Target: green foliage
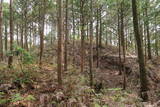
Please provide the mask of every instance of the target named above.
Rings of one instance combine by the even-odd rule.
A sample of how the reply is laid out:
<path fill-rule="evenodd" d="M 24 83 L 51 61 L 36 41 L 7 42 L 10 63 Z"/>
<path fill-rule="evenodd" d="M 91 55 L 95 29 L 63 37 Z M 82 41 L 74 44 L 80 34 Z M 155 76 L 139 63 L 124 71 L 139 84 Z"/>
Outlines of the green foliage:
<path fill-rule="evenodd" d="M 3 105 L 1 104 L 6 104 L 8 101 L 8 99 L 0 99 L 0 104 Z"/>
<path fill-rule="evenodd" d="M 14 50 L 15 48 L 14 53 L 14 55 L 19 56 L 21 56 L 22 60 L 22 63 L 25 64 L 32 64 L 33 62 L 33 58 L 29 52 L 28 52 L 24 49 L 18 46 L 15 46 Z"/>
<path fill-rule="evenodd" d="M 108 105 L 104 105 L 102 106 L 97 103 L 96 104 L 95 102 L 94 107 L 110 107 Z"/>
<path fill-rule="evenodd" d="M 0 99 L 5 93 L 4 92 L 0 92 Z"/>
<path fill-rule="evenodd" d="M 110 91 L 121 91 L 123 89 L 121 88 L 110 88 L 106 90 Z"/>
<path fill-rule="evenodd" d="M 101 105 L 100 105 L 96 103 L 95 102 L 95 107 L 101 107 Z"/>
<path fill-rule="evenodd" d="M 29 84 L 33 82 L 31 78 L 31 75 L 33 75 L 28 72 L 24 72 L 26 73 L 16 73 L 13 77 L 13 81 L 14 83 L 25 84 Z"/>
<path fill-rule="evenodd" d="M 11 97 L 10 102 L 15 102 L 24 100 L 27 101 L 35 101 L 36 99 L 33 95 L 29 95 L 26 97 L 22 97 L 20 93 L 17 93 L 15 94 Z"/>
<path fill-rule="evenodd" d="M 23 97 L 19 94 L 21 93 L 18 93 L 14 95 L 11 97 L 11 102 L 15 102 L 23 100 Z"/>
<path fill-rule="evenodd" d="M 85 90 L 85 93 L 95 93 L 94 89 L 88 88 Z"/>
<path fill-rule="evenodd" d="M 16 45 L 14 45 L 14 50 L 13 51 L 9 51 L 5 54 L 8 56 L 13 56 L 20 57 L 21 60 L 23 64 L 32 64 L 33 62 L 33 58 L 31 54 L 24 49 Z"/>
<path fill-rule="evenodd" d="M 3 98 L 5 94 L 4 92 L 0 92 L 0 104 L 4 104 L 8 102 L 8 99 Z"/>
<path fill-rule="evenodd" d="M 24 99 L 27 101 L 35 101 L 36 99 L 33 95 L 29 95 Z"/>
<path fill-rule="evenodd" d="M 5 54 L 8 56 L 15 56 L 19 58 L 20 61 L 21 59 L 22 64 L 32 64 L 33 62 L 33 58 L 31 54 L 24 49 L 16 45 L 13 46 L 14 50 L 13 51 L 9 51 Z"/>
<path fill-rule="evenodd" d="M 122 95 L 121 94 L 117 94 L 115 95 L 112 97 L 111 97 L 113 101 L 118 102 L 120 102 L 122 98 Z"/>
<path fill-rule="evenodd" d="M 33 95 L 29 95 L 25 97 L 24 97 L 19 93 L 14 94 L 9 98 L 3 98 L 3 97 L 5 94 L 1 92 L 0 95 L 0 104 L 5 104 L 10 102 L 14 103 L 13 102 L 21 101 L 25 100 L 23 101 L 35 101 L 36 99 Z"/>
<path fill-rule="evenodd" d="M 9 20 L 9 4 L 7 3 L 3 3 L 3 20 L 6 25 L 8 18 Z"/>

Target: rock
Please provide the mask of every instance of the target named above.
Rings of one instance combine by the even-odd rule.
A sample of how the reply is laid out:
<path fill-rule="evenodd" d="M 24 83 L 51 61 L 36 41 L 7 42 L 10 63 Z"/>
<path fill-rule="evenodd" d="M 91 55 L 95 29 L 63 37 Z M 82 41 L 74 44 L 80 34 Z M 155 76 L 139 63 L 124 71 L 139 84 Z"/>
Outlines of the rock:
<path fill-rule="evenodd" d="M 42 94 L 40 97 L 40 103 L 42 107 L 43 107 L 49 102 L 50 96 L 46 94 Z"/>
<path fill-rule="evenodd" d="M 64 96 L 63 92 L 57 92 L 55 96 L 57 101 L 62 101 L 64 97 Z"/>
<path fill-rule="evenodd" d="M 8 90 L 13 89 L 15 88 L 10 84 L 1 84 L 0 87 L 0 91 L 3 92 L 8 92 Z"/>

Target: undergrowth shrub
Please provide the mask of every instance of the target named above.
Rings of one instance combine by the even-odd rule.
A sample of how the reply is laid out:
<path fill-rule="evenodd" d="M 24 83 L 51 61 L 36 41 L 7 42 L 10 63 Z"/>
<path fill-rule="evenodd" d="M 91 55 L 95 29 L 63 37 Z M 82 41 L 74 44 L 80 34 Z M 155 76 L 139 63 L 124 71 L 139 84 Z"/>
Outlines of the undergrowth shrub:
<path fill-rule="evenodd" d="M 13 79 L 12 82 L 15 83 L 24 84 L 28 84 L 33 82 L 31 76 L 32 78 L 32 74 L 31 74 L 28 72 L 23 73 L 19 72 L 18 72 L 13 75 Z"/>
<path fill-rule="evenodd" d="M 13 47 L 13 51 L 9 51 L 7 54 L 7 56 L 13 56 L 17 58 L 18 64 L 18 68 L 16 69 L 17 71 L 19 67 L 20 68 L 20 72 L 18 71 L 13 74 L 12 84 L 13 83 L 19 84 L 19 86 L 22 84 L 31 84 L 33 82 L 32 79 L 32 73 L 33 75 L 31 67 L 28 66 L 32 64 L 33 64 L 34 60 L 34 59 L 33 55 L 26 50 L 17 45 L 14 45 Z"/>
<path fill-rule="evenodd" d="M 19 65 L 20 63 L 24 65 L 32 64 L 34 60 L 33 56 L 26 50 L 16 45 L 13 46 L 13 51 L 9 51 L 7 52 L 7 56 L 13 56 L 17 57 L 20 62 L 19 61 Z"/>
<path fill-rule="evenodd" d="M 16 93 L 12 95 L 8 98 L 3 97 L 5 96 L 5 93 L 1 92 L 0 93 L 0 106 L 2 106 L 6 104 L 12 102 L 10 103 L 14 103 L 20 101 L 34 101 L 37 99 L 32 95 L 23 96 L 19 93 Z"/>

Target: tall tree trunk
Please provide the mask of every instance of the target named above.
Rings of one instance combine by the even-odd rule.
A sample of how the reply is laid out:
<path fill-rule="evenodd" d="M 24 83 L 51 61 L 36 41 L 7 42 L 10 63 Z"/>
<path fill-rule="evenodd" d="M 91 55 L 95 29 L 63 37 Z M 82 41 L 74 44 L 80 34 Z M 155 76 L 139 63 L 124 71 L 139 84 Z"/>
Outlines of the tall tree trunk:
<path fill-rule="evenodd" d="M 13 35 L 14 37 L 13 32 L 14 28 L 13 23 L 13 11 L 12 2 L 14 1 L 10 0 L 10 50 L 12 53 L 13 49 L 13 39 L 14 41 Z M 8 61 L 8 67 L 11 68 L 12 66 L 13 61 L 13 57 L 14 56 L 10 55 Z"/>
<path fill-rule="evenodd" d="M 157 18 L 155 14 L 155 29 L 154 27 L 155 31 L 155 53 L 158 57 L 159 55 L 159 35 L 157 33 Z"/>
<path fill-rule="evenodd" d="M 76 27 L 75 23 L 75 19 L 74 8 L 74 0 L 72 0 L 72 14 L 73 20 L 72 18 L 73 28 L 73 48 L 75 45 L 75 40 L 76 32 L 75 27 Z"/>
<path fill-rule="evenodd" d="M 120 25 L 120 19 L 119 8 L 118 10 L 118 27 L 117 32 L 118 30 L 118 37 L 119 35 L 118 39 L 119 51 L 119 65 L 120 63 L 119 70 L 119 75 L 123 74 L 122 73 L 122 69 L 121 62 L 122 64 L 121 51 L 121 38 Z"/>
<path fill-rule="evenodd" d="M 149 25 L 148 13 L 148 9 L 146 7 L 145 12 L 145 14 L 147 18 L 146 23 L 147 34 L 147 38 L 148 52 L 148 59 L 152 59 L 151 50 L 151 45 L 150 38 Z M 147 2 L 147 4 L 148 4 L 148 3 Z"/>
<path fill-rule="evenodd" d="M 58 13 L 57 11 L 58 15 L 57 19 L 58 21 L 58 36 L 57 34 L 58 38 L 58 54 L 57 65 L 57 69 L 58 83 L 59 87 L 63 86 L 62 85 L 62 43 L 63 29 L 63 4 L 62 0 L 57 0 L 58 8 Z"/>
<path fill-rule="evenodd" d="M 42 11 L 40 10 L 38 10 L 42 12 L 38 12 L 40 13 L 39 24 L 39 28 L 40 42 L 40 52 L 39 63 L 40 69 L 42 66 L 42 61 L 44 46 L 44 28 L 45 14 L 45 6 L 46 0 L 42 0 L 42 3 L 40 7 L 42 8 Z"/>
<path fill-rule="evenodd" d="M 8 49 L 8 31 L 7 28 L 8 30 L 7 23 L 7 22 L 5 22 L 5 50 L 7 53 Z"/>
<path fill-rule="evenodd" d="M 19 25 L 17 23 L 17 35 L 16 33 L 17 37 L 17 45 L 19 45 Z"/>
<path fill-rule="evenodd" d="M 145 60 L 144 58 L 145 61 L 145 65 L 147 61 L 147 43 L 146 30 L 145 20 L 143 20 L 143 29 L 144 41 L 143 40 L 144 44 L 144 54 Z M 143 17 L 145 17 L 145 12 L 143 12 Z"/>
<path fill-rule="evenodd" d="M 121 5 L 120 17 L 121 21 L 121 43 L 123 55 L 123 63 L 122 61 L 123 67 L 122 65 L 123 73 L 123 88 L 125 91 L 126 87 L 126 73 L 124 72 L 126 72 L 124 67 L 125 63 L 125 56 L 126 52 L 125 41 L 124 28 L 124 6 L 123 8 L 124 4 L 124 0 L 123 2 L 122 0 Z"/>
<path fill-rule="evenodd" d="M 25 43 L 24 48 L 28 51 L 29 50 L 28 47 L 28 27 L 26 19 L 27 21 L 27 17 L 25 15 L 25 22 L 24 27 L 25 25 L 24 30 L 24 38 L 25 36 L 24 40 L 25 38 Z"/>
<path fill-rule="evenodd" d="M 102 7 L 101 5 L 99 12 L 99 27 L 100 25 L 99 32 L 99 45 L 98 43 L 99 50 L 98 54 L 100 55 L 96 55 L 100 57 L 101 57 L 101 53 L 102 43 L 102 35 L 103 31 L 102 22 Z M 100 63 L 100 59 L 99 62 L 97 63 Z M 99 59 L 99 58 L 98 57 L 98 59 Z"/>
<path fill-rule="evenodd" d="M 66 14 L 65 19 L 66 23 L 65 24 L 65 44 L 64 57 L 64 71 L 67 71 L 68 63 L 68 0 L 66 0 L 66 5 L 65 3 L 66 7 L 65 5 L 66 11 L 66 12 L 65 16 Z"/>
<path fill-rule="evenodd" d="M 21 28 L 21 48 L 24 48 L 24 34 L 23 36 L 24 32 L 24 25 L 22 21 Z M 21 17 L 22 19 L 23 21 L 24 19 L 23 13 Z"/>
<path fill-rule="evenodd" d="M 105 39 L 106 37 L 105 41 L 105 45 L 108 46 L 108 32 L 106 28 L 106 32 Z"/>
<path fill-rule="evenodd" d="M 146 70 L 144 60 L 144 55 L 142 46 L 142 42 L 139 32 L 139 27 L 137 13 L 137 7 L 136 0 L 132 0 L 132 6 L 133 20 L 134 30 L 137 46 L 138 50 L 138 54 L 140 73 L 140 82 L 141 90 L 140 88 L 141 98 L 145 101 L 149 100 L 148 99 L 148 95 L 147 93 L 148 87 L 148 83 L 146 74 Z"/>
<path fill-rule="evenodd" d="M 102 46 L 102 31 L 103 33 L 102 28 L 103 30 L 102 25 L 102 8 L 101 6 L 99 13 L 99 18 L 100 22 L 98 23 L 100 23 L 100 27 L 99 40 L 99 47 L 101 50 Z"/>
<path fill-rule="evenodd" d="M 90 70 L 90 85 L 92 88 L 93 84 L 93 0 L 91 0 L 90 7 L 91 11 L 90 20 L 90 57 L 89 64 L 90 68 L 89 66 Z"/>
<path fill-rule="evenodd" d="M 2 39 L 3 31 L 2 33 L 3 26 L 2 22 L 3 24 L 2 18 L 3 20 L 3 9 L 2 11 L 3 7 L 2 9 L 3 0 L 1 0 L 0 3 L 0 61 L 4 60 L 3 59 L 3 39 L 2 41 L 3 37 Z"/>
<path fill-rule="evenodd" d="M 74 8 L 74 0 L 72 0 L 72 21 L 73 31 L 73 35 L 72 33 L 73 37 L 72 36 L 73 40 L 73 51 L 75 47 L 75 43 L 76 29 L 75 19 Z M 76 58 L 76 54 L 75 56 L 76 52 L 74 50 L 73 52 L 73 63 L 75 63 Z"/>
<path fill-rule="evenodd" d="M 32 37 L 33 27 L 33 23 L 31 23 L 30 32 L 30 42 L 29 40 L 30 45 L 30 49 L 31 51 L 32 43 Z"/>
<path fill-rule="evenodd" d="M 123 51 L 123 63 L 125 63 L 125 50 L 126 52 L 125 48 L 126 50 L 125 45 L 125 41 L 124 28 L 124 8 L 123 7 L 124 1 L 122 1 L 121 4 L 121 10 L 120 14 L 121 24 L 121 44 Z"/>
<path fill-rule="evenodd" d="M 85 19 L 84 14 L 84 4 L 85 0 L 80 0 L 80 7 L 81 5 L 80 9 L 81 15 L 80 21 L 81 19 L 81 72 L 85 71 L 84 70 L 84 58 L 85 50 L 84 47 L 85 49 L 84 45 L 85 33 L 84 29 L 85 25 L 85 24 L 84 20 L 85 21 L 84 17 Z"/>
<path fill-rule="evenodd" d="M 96 51 L 97 56 L 96 54 L 97 60 L 96 66 L 98 69 L 99 65 L 99 8 L 97 8 L 97 14 L 96 12 L 97 16 L 96 19 L 97 17 L 96 28 L 96 49 L 97 53 Z"/>

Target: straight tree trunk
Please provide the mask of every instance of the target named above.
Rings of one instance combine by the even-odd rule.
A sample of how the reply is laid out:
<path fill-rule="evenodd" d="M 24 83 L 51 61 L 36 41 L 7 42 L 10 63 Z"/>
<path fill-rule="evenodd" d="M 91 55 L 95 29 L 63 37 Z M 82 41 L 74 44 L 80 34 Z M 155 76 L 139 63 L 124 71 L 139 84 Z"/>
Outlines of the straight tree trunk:
<path fill-rule="evenodd" d="M 39 20 L 39 35 L 40 35 L 40 57 L 39 57 L 39 66 L 40 66 L 40 69 L 42 67 L 42 57 L 43 57 L 43 50 L 44 50 L 44 21 L 45 21 L 45 2 L 46 2 L 46 0 L 42 0 L 42 3 L 40 7 L 43 9 L 41 12 L 39 12 L 40 13 L 40 18 L 39 19 L 41 19 Z M 40 11 L 40 10 L 39 11 Z"/>
<path fill-rule="evenodd" d="M 106 29 L 106 35 L 105 36 L 106 40 L 105 41 L 105 45 L 108 46 L 108 31 Z"/>
<path fill-rule="evenodd" d="M 87 25 L 86 23 L 87 29 L 86 39 L 85 40 L 89 41 L 89 21 L 87 19 Z"/>
<path fill-rule="evenodd" d="M 155 52 L 156 56 L 159 56 L 159 47 L 158 49 L 159 45 L 159 35 L 157 33 L 157 17 L 155 15 L 155 29 L 154 27 L 155 31 Z"/>
<path fill-rule="evenodd" d="M 96 51 L 97 56 L 96 54 L 97 60 L 96 66 L 98 69 L 99 65 L 99 9 L 97 7 L 97 15 L 96 19 L 97 17 L 96 28 L 96 49 L 97 53 Z"/>
<path fill-rule="evenodd" d="M 148 100 L 148 96 L 147 92 L 148 88 L 148 83 L 146 74 L 146 70 L 144 60 L 144 55 L 142 46 L 142 42 L 139 32 L 139 27 L 137 13 L 137 7 L 136 0 L 132 0 L 132 7 L 133 19 L 134 31 L 137 45 L 138 51 L 138 57 L 140 72 L 140 94 L 142 95 L 140 95 L 143 100 L 146 101 Z"/>
<path fill-rule="evenodd" d="M 14 1 L 10 0 L 10 50 L 12 53 L 13 49 L 13 39 L 14 41 L 13 35 L 14 37 L 13 32 L 14 29 L 13 26 L 14 28 L 13 23 L 13 11 L 12 2 Z M 8 67 L 11 68 L 12 66 L 13 61 L 13 57 L 14 56 L 10 55 L 8 61 Z"/>
<path fill-rule="evenodd" d="M 24 25 L 22 21 L 21 28 L 21 48 L 24 48 Z M 23 21 L 24 19 L 23 13 L 21 17 L 22 19 Z"/>
<path fill-rule="evenodd" d="M 145 60 L 144 58 L 145 61 L 145 65 L 147 61 L 147 43 L 146 30 L 145 20 L 143 20 L 144 25 L 143 23 L 143 29 L 144 41 L 144 54 Z M 143 12 L 143 16 L 145 17 L 145 12 Z"/>
<path fill-rule="evenodd" d="M 63 4 L 62 0 L 57 0 L 58 8 L 58 13 L 57 11 L 58 15 L 57 19 L 58 21 L 58 36 L 57 34 L 58 38 L 58 53 L 57 66 L 57 70 L 58 84 L 60 88 L 62 85 L 62 44 L 63 30 Z"/>
<path fill-rule="evenodd" d="M 3 25 L 3 19 L 2 21 L 3 17 L 3 9 L 2 11 L 3 7 L 2 9 L 3 0 L 1 0 L 0 3 L 0 61 L 4 60 L 3 59 L 3 42 L 2 38 L 3 32 L 2 33 Z"/>
<path fill-rule="evenodd" d="M 30 49 L 31 51 L 32 43 L 32 37 L 33 27 L 33 23 L 31 23 L 30 32 L 30 40 L 29 41 L 30 45 Z"/>
<path fill-rule="evenodd" d="M 124 28 L 124 6 L 123 8 L 124 4 L 124 1 L 122 1 L 121 4 L 120 19 L 121 19 L 121 43 L 123 55 L 123 62 L 122 63 L 123 67 L 122 65 L 123 75 L 123 88 L 125 91 L 126 87 L 126 73 L 124 72 L 126 72 L 124 67 L 125 63 L 125 56 L 126 52 L 125 41 Z"/>
<path fill-rule="evenodd" d="M 100 28 L 99 29 L 99 45 L 98 43 L 99 50 L 98 48 L 99 52 L 97 53 L 100 54 L 96 56 L 101 57 L 101 53 L 102 43 L 102 35 L 103 31 L 102 22 L 102 7 L 101 5 L 99 12 L 99 24 Z M 98 63 L 100 64 L 100 59 Z M 99 58 L 98 57 L 98 59 L 99 59 Z"/>
<path fill-rule="evenodd" d="M 75 47 L 75 43 L 76 29 L 75 19 L 74 8 L 74 0 L 72 0 L 72 21 L 73 31 L 73 35 L 72 33 L 73 37 L 72 36 L 73 40 L 73 51 Z M 76 52 L 74 50 L 73 52 L 73 63 L 75 63 L 76 59 L 76 54 L 75 56 Z M 75 66 L 74 65 L 74 67 L 75 67 Z"/>
<path fill-rule="evenodd" d="M 122 64 L 121 51 L 121 38 L 120 25 L 120 21 L 119 8 L 118 10 L 118 31 L 117 29 L 118 33 L 118 37 L 119 35 L 118 39 L 119 51 L 119 66 L 120 64 L 119 69 L 119 75 L 123 74 L 122 73 L 122 69 L 121 62 Z"/>
<path fill-rule="evenodd" d="M 28 51 L 29 50 L 28 47 L 28 29 L 27 20 L 26 22 L 27 18 L 25 14 L 25 22 L 24 27 L 25 25 L 24 30 L 24 35 L 25 43 L 24 48 Z"/>
<path fill-rule="evenodd" d="M 17 35 L 16 33 L 17 37 L 17 45 L 19 45 L 19 25 L 17 23 Z"/>
<path fill-rule="evenodd" d="M 103 33 L 102 28 L 102 8 L 101 6 L 99 13 L 99 18 L 100 22 L 98 23 L 100 23 L 100 27 L 99 40 L 99 47 L 101 50 L 102 46 L 102 31 Z"/>
<path fill-rule="evenodd" d="M 84 58 L 85 50 L 84 47 L 85 49 L 84 45 L 85 33 L 84 29 L 85 25 L 85 24 L 84 20 L 85 22 L 84 18 L 84 4 L 85 0 L 80 0 L 80 4 L 81 8 L 80 6 L 81 18 L 80 17 L 81 25 L 81 72 L 84 72 Z"/>
<path fill-rule="evenodd" d="M 73 20 L 72 18 L 73 28 L 73 48 L 75 45 L 75 38 L 76 32 L 75 27 L 76 27 L 75 23 L 75 19 L 74 8 L 74 0 L 72 0 L 72 14 Z"/>
<path fill-rule="evenodd" d="M 121 5 L 121 10 L 120 14 L 121 24 L 121 44 L 123 51 L 122 49 L 123 53 L 123 63 L 125 63 L 125 50 L 126 52 L 125 48 L 126 50 L 125 45 L 125 41 L 124 28 L 124 11 L 123 4 L 124 2 L 122 0 Z"/>
<path fill-rule="evenodd" d="M 147 38 L 148 52 L 148 59 L 152 59 L 151 50 L 151 45 L 150 38 L 149 25 L 148 13 L 148 9 L 146 7 L 145 12 L 145 14 L 147 18 L 146 24 L 147 34 Z M 147 2 L 147 4 L 148 4 L 148 3 Z"/>
<path fill-rule="evenodd" d="M 66 12 L 65 16 L 66 14 L 65 19 L 66 23 L 65 24 L 65 44 L 64 57 L 64 71 L 67 71 L 68 65 L 68 0 L 66 0 L 66 5 L 65 3 L 66 7 L 65 5 L 66 11 Z"/>
<path fill-rule="evenodd" d="M 8 49 L 8 31 L 7 28 L 8 30 L 7 26 L 7 22 L 5 22 L 5 50 L 7 53 Z"/>
<path fill-rule="evenodd" d="M 90 70 L 90 85 L 92 88 L 93 84 L 93 0 L 91 0 L 90 7 L 91 11 L 90 20 L 90 57 L 89 64 L 90 68 L 89 66 Z"/>

